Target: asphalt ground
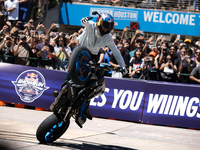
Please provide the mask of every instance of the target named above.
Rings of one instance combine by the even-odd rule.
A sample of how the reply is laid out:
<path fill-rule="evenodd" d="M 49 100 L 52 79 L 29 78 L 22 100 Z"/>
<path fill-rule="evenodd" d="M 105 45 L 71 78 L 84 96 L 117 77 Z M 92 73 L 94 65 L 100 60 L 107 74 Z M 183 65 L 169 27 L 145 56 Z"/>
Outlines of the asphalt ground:
<path fill-rule="evenodd" d="M 37 141 L 35 134 L 38 126 L 44 119 L 52 113 L 48 111 L 39 111 L 30 109 L 26 109 L 4 106 L 0 106 L 0 150 L 65 150 L 63 149 L 77 150 L 81 149 L 82 150 L 200 150 L 200 130 L 196 130 L 179 128 L 162 126 L 152 125 L 122 121 L 112 120 L 100 118 L 95 118 L 91 121 L 89 120 L 85 123 L 83 128 L 79 128 L 74 121 L 74 119 L 71 119 L 70 127 L 63 136 L 52 144 L 47 145 L 41 144 Z"/>

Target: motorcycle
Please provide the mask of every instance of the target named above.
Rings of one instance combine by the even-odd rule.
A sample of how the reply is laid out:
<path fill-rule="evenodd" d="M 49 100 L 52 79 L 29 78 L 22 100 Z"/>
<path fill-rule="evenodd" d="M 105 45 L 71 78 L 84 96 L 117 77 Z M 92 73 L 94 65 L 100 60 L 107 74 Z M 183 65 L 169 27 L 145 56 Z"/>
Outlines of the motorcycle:
<path fill-rule="evenodd" d="M 110 64 L 104 63 L 94 63 L 92 60 L 92 55 L 90 51 L 85 47 L 79 46 L 73 52 L 70 58 L 69 63 L 69 73 L 71 80 L 67 80 L 62 84 L 60 92 L 55 95 L 55 101 L 51 104 L 50 109 L 54 112 L 44 120 L 39 126 L 36 132 L 36 137 L 40 143 L 52 143 L 64 134 L 68 128 L 70 124 L 70 118 L 74 118 L 77 124 L 81 129 L 83 124 L 84 124 L 88 115 L 86 109 L 89 105 L 90 99 L 94 98 L 95 96 L 99 96 L 104 93 L 105 87 L 104 72 L 107 71 L 113 70 L 117 71 L 121 71 L 120 68 L 113 68 Z"/>

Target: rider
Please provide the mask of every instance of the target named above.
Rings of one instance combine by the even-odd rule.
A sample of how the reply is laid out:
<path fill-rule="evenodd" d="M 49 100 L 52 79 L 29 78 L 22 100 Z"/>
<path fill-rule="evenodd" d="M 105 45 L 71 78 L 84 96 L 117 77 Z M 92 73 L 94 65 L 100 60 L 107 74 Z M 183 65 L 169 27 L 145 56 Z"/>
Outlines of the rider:
<path fill-rule="evenodd" d="M 83 32 L 80 36 L 77 37 L 77 39 L 80 45 L 83 46 L 87 47 L 91 52 L 93 55 L 97 56 L 100 48 L 107 46 L 108 47 L 111 49 L 113 54 L 117 61 L 120 66 L 120 67 L 124 68 L 125 67 L 123 58 L 120 53 L 121 52 L 117 49 L 116 45 L 113 40 L 111 34 L 109 34 L 112 29 L 114 29 L 114 20 L 112 16 L 110 14 L 106 13 L 101 13 L 98 17 L 96 21 L 96 23 L 92 21 L 88 21 L 92 18 L 90 17 L 86 17 L 82 19 L 81 18 L 81 23 L 85 28 Z"/>
<path fill-rule="evenodd" d="M 90 21 L 91 17 L 86 17 L 82 19 L 81 20 L 81 24 L 85 27 L 83 32 L 77 37 L 78 43 L 79 41 L 80 46 L 84 46 L 88 48 L 88 50 L 90 50 L 96 62 L 98 61 L 98 55 L 99 49 L 106 46 L 109 47 L 121 68 L 122 68 L 122 72 L 124 75 L 128 73 L 128 71 L 126 70 L 124 61 L 122 56 L 120 52 L 117 48 L 115 43 L 114 42 L 110 33 L 111 30 L 114 29 L 114 20 L 112 16 L 110 14 L 106 13 L 102 13 L 98 15 L 96 22 Z M 89 104 L 90 103 L 85 103 L 81 106 L 84 106 L 80 109 L 86 109 L 85 113 L 87 118 L 90 119 L 92 119 L 92 117 L 88 110 Z M 70 78 L 69 74 L 68 73 L 65 79 L 65 80 L 69 80 Z"/>

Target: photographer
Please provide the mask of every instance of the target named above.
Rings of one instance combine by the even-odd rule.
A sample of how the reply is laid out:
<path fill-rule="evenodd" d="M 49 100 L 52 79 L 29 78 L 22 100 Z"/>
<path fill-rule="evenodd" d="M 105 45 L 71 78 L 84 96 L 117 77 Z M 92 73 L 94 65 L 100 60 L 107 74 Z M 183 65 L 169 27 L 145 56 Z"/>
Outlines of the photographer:
<path fill-rule="evenodd" d="M 45 68 L 46 64 L 48 66 L 53 65 L 51 64 L 56 62 L 55 61 L 56 55 L 54 51 L 54 47 L 49 44 L 50 38 L 50 36 L 49 35 L 45 35 L 42 43 L 37 44 L 36 48 L 37 54 L 36 53 L 37 58 L 39 58 L 40 67 L 43 68 Z"/>
<path fill-rule="evenodd" d="M 6 35 L 3 40 L 3 41 L 0 46 L 0 49 L 1 61 L 7 63 L 14 63 L 13 54 L 14 48 L 13 41 L 11 37 L 8 36 L 10 35 Z"/>
<path fill-rule="evenodd" d="M 29 59 L 28 59 L 30 55 L 31 49 L 33 45 L 33 38 L 31 39 L 31 43 L 30 45 L 28 44 L 26 36 L 23 33 L 20 37 L 20 41 L 18 43 L 14 48 L 14 50 L 13 55 L 18 57 L 15 58 L 15 64 L 26 65 L 27 67 L 30 63 Z"/>

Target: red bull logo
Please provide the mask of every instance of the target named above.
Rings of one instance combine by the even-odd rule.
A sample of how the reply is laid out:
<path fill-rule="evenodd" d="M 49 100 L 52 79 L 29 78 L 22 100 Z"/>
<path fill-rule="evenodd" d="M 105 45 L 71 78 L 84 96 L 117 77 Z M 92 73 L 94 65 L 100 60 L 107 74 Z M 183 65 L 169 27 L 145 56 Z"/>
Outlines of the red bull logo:
<path fill-rule="evenodd" d="M 16 94 L 17 93 L 22 101 L 30 103 L 30 102 L 34 102 L 33 101 L 41 96 L 45 90 L 49 89 L 50 88 L 46 86 L 46 82 L 44 77 L 39 71 L 35 70 L 26 70 L 20 74 L 16 80 L 11 82 L 15 85 Z"/>

